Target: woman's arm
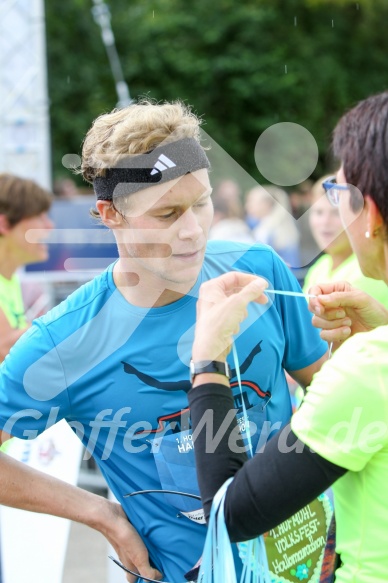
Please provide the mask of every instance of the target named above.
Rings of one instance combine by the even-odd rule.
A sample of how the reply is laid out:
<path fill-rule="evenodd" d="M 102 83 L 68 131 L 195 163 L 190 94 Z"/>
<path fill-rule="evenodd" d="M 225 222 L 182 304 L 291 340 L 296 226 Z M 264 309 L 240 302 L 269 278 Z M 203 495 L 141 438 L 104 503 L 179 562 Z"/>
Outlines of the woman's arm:
<path fill-rule="evenodd" d="M 198 480 L 206 516 L 208 518 L 214 494 L 229 477 L 234 476 L 225 498 L 225 513 L 228 530 L 232 540 L 243 540 L 251 538 L 276 526 L 315 498 L 346 471 L 309 450 L 287 426 L 267 443 L 261 452 L 248 461 L 240 437 L 235 414 L 234 403 L 227 377 L 217 373 L 202 373 L 195 376 L 189 398 L 193 428 Z M 201 285 L 197 308 L 197 320 L 192 355 L 193 362 L 218 360 L 224 362 L 241 323 L 246 315 L 246 308 L 251 301 L 266 303 L 265 294 L 266 282 L 255 276 L 241 273 L 229 273 Z"/>
<path fill-rule="evenodd" d="M 235 476 L 228 489 L 225 500 L 225 515 L 227 527 L 232 541 L 240 541 L 250 539 L 271 529 L 299 510 L 328 488 L 331 484 L 345 473 L 345 469 L 335 465 L 313 452 L 299 440 L 288 425 L 281 431 L 268 441 L 264 448 L 249 461 L 243 449 L 235 416 L 234 403 L 231 391 L 225 384 L 212 383 L 200 384 L 200 379 L 195 387 L 188 393 L 192 419 L 198 481 L 206 517 L 208 519 L 213 498 L 220 487 L 229 477 Z"/>

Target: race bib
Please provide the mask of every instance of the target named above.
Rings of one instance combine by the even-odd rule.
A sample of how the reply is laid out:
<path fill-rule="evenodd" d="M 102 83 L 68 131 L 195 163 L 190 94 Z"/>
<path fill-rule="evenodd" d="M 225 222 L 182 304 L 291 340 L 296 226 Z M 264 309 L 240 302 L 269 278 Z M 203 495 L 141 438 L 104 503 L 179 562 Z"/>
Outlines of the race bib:
<path fill-rule="evenodd" d="M 162 489 L 191 494 L 199 497 L 199 490 L 196 473 L 194 447 L 191 428 L 177 433 L 173 433 L 154 439 L 152 443 L 152 450 Z M 260 403 L 247 410 L 247 419 L 243 413 L 237 414 L 237 421 L 245 446 L 248 447 L 248 429 L 254 453 L 260 438 L 260 443 L 267 437 L 261 434 L 267 430 L 267 406 L 268 398 L 263 398 Z M 197 523 L 206 524 L 200 500 L 181 495 L 165 494 L 167 502 L 176 508 L 184 516 Z"/>

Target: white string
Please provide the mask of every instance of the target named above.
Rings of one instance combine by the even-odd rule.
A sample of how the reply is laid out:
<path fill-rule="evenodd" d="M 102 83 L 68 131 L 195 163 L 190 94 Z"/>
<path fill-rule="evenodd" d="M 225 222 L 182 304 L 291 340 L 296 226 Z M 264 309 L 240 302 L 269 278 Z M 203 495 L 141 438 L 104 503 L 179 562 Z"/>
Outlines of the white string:
<path fill-rule="evenodd" d="M 233 353 L 234 364 L 240 392 L 242 404 L 244 423 L 245 421 L 246 434 L 250 455 L 250 457 L 253 457 L 253 450 L 252 446 L 250 430 L 250 426 L 244 400 L 242 389 L 240 370 L 237 352 L 234 342 L 232 347 Z"/>
<path fill-rule="evenodd" d="M 316 298 L 317 296 L 312 294 L 308 294 L 301 292 L 287 291 L 270 289 L 266 289 L 265 291 L 264 289 L 264 293 L 271 293 L 281 295 L 298 297 L 311 298 Z"/>
<path fill-rule="evenodd" d="M 266 550 L 263 535 L 254 539 L 240 543 L 238 543 L 239 555 L 243 563 L 243 569 L 239 583 L 270 583 L 270 577 Z M 245 425 L 246 437 L 250 453 L 250 457 L 253 457 L 253 450 L 250 430 L 250 426 L 243 396 L 239 363 L 237 351 L 234 342 L 232 348 L 235 368 L 242 402 L 243 414 Z"/>

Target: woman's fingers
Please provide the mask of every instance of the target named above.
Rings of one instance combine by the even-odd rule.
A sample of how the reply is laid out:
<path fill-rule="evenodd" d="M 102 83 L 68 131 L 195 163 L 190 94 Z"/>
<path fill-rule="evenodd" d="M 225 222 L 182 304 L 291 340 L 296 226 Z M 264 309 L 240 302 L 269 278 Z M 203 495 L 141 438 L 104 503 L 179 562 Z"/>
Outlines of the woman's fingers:
<path fill-rule="evenodd" d="M 267 281 L 252 274 L 237 272 L 230 272 L 206 282 L 201 285 L 199 297 L 210 303 L 215 303 L 220 301 L 235 294 L 238 294 L 249 286 L 247 294 L 253 293 L 252 299 L 249 301 L 255 301 L 269 285 Z"/>
<path fill-rule="evenodd" d="M 312 322 L 315 327 L 324 329 L 329 330 L 333 330 L 337 328 L 346 327 L 352 327 L 352 322 L 350 318 L 346 316 L 346 317 L 339 318 L 332 314 L 329 319 L 325 313 L 325 318 L 322 318 L 316 315 L 313 316 Z"/>
<path fill-rule="evenodd" d="M 329 343 L 336 342 L 340 343 L 346 340 L 350 337 L 352 332 L 350 327 L 338 327 L 340 328 L 335 328 L 331 330 L 327 329 L 321 329 L 320 334 L 321 338 Z"/>

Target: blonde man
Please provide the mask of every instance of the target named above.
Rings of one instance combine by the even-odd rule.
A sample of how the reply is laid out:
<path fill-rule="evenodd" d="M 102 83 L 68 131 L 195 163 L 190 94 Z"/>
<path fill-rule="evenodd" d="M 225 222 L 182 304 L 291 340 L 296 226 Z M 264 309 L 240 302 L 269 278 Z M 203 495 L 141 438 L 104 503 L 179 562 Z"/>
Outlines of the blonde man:
<path fill-rule="evenodd" d="M 275 287 L 299 291 L 297 282 L 281 260 L 269 248 L 216 241 L 206 244 L 213 215 L 207 156 L 199 141 L 200 120 L 180 102 L 161 104 L 142 102 L 97 118 L 86 137 L 83 149 L 82 173 L 93 184 L 97 199 L 95 215 L 114 232 L 120 257 L 110 268 L 70 296 L 65 302 L 37 321 L 20 342 L 2 370 L 0 390 L 1 422 L 4 432 L 23 437 L 26 430 L 42 432 L 50 420 L 66 419 L 94 456 L 122 508 L 99 501 L 88 504 L 84 494 L 71 490 L 70 518 L 78 515 L 80 520 L 104 532 L 115 547 L 125 567 L 145 577 L 156 578 L 162 573 L 165 580 L 180 581 L 201 555 L 205 534 L 205 523 L 199 502 L 185 496 L 160 494 L 161 489 L 197 493 L 187 393 L 190 388 L 189 366 L 198 292 L 201 282 L 234 269 L 261 274 Z M 312 326 L 305 302 L 295 303 L 281 296 L 263 309 L 257 306 L 250 311 L 244 332 L 236 339 L 243 389 L 242 396 L 236 388 L 236 365 L 230 360 L 228 373 L 235 389 L 236 407 L 240 415 L 243 402 L 255 427 L 254 445 L 288 421 L 291 409 L 284 369 L 306 386 L 326 358 L 326 346 Z M 67 515 L 52 498 L 44 505 L 45 511 Z M 217 370 L 217 362 L 200 363 L 205 370 Z M 201 371 L 198 363 L 191 370 L 193 376 Z M 55 485 L 56 499 L 61 495 L 61 486 Z M 7 394 L 17 394 L 10 404 Z M 142 495 L 125 495 L 146 490 Z"/>

